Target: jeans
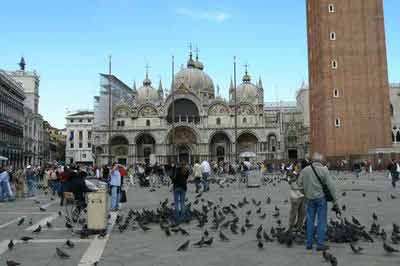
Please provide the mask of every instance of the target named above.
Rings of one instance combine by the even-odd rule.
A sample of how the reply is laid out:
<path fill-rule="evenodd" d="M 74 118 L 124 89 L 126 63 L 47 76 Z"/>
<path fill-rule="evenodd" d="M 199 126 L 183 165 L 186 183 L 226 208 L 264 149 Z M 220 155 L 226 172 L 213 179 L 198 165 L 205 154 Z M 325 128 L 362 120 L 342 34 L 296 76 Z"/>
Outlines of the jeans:
<path fill-rule="evenodd" d="M 9 180 L 4 180 L 0 182 L 0 201 L 8 200 L 12 200 L 13 198 L 13 193 L 10 185 Z"/>
<path fill-rule="evenodd" d="M 57 192 L 59 191 L 59 181 L 57 180 L 50 180 L 48 181 L 49 187 L 50 187 L 52 191 L 52 192 L 53 197 L 56 193 Z"/>
<path fill-rule="evenodd" d="M 175 215 L 176 221 L 180 221 L 185 218 L 185 196 L 186 192 L 184 188 L 181 188 L 179 187 L 174 189 L 174 197 Z"/>
<path fill-rule="evenodd" d="M 120 187 L 118 186 L 111 186 L 111 209 L 114 210 L 115 210 L 119 208 L 120 194 Z"/>
<path fill-rule="evenodd" d="M 396 188 L 396 183 L 399 179 L 399 173 L 396 171 L 392 172 L 391 171 L 392 180 L 392 184 L 393 188 Z"/>
<path fill-rule="evenodd" d="M 321 198 L 317 199 L 307 200 L 307 239 L 306 243 L 307 247 L 312 247 L 313 243 L 315 218 L 318 217 L 317 228 L 317 243 L 318 247 L 323 248 L 325 245 L 326 232 L 327 222 L 327 202 L 325 198 Z"/>
<path fill-rule="evenodd" d="M 208 179 L 209 173 L 202 173 L 202 177 L 203 191 L 209 191 L 209 186 Z"/>
<path fill-rule="evenodd" d="M 196 189 L 196 193 L 198 193 L 201 187 L 200 182 L 201 184 L 201 177 L 195 177 L 194 184 L 195 182 Z"/>
<path fill-rule="evenodd" d="M 35 196 L 35 180 L 34 178 L 31 178 L 27 179 L 28 197 L 32 197 Z"/>

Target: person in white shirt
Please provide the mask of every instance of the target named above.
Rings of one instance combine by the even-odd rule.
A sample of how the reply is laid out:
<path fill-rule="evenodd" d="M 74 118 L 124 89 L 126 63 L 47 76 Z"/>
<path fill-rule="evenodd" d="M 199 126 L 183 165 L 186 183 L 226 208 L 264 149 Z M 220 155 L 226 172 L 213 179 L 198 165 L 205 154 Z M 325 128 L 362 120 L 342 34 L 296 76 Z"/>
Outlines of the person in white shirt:
<path fill-rule="evenodd" d="M 209 187 L 208 178 L 211 172 L 211 168 L 209 163 L 207 163 L 209 162 L 205 160 L 201 163 L 202 173 L 202 177 L 203 191 L 209 191 Z"/>
<path fill-rule="evenodd" d="M 194 180 L 196 188 L 196 193 L 198 193 L 200 189 L 200 185 L 202 176 L 202 167 L 197 159 L 194 165 L 193 170 Z"/>
<path fill-rule="evenodd" d="M 97 179 L 100 179 L 101 175 L 100 177 L 100 169 L 96 166 L 95 170 L 95 174 Z"/>

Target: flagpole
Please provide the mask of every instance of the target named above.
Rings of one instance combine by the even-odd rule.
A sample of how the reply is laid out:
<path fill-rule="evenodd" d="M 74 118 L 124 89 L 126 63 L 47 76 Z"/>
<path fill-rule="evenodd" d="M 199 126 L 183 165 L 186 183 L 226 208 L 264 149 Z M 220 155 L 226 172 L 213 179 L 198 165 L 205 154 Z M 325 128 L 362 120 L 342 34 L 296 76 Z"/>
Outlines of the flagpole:
<path fill-rule="evenodd" d="M 171 129 L 172 136 L 171 140 L 172 148 L 172 155 L 174 163 L 176 163 L 175 160 L 175 111 L 174 92 L 174 56 L 172 56 L 172 80 L 171 84 L 172 88 L 171 87 L 172 99 L 172 110 L 171 114 L 172 118 L 172 131 Z"/>
<path fill-rule="evenodd" d="M 108 116 L 109 114 L 108 119 L 108 163 L 110 164 L 112 163 L 111 144 L 111 140 L 112 122 L 112 103 L 111 96 L 112 98 L 111 85 L 111 77 L 112 69 L 111 62 L 112 58 L 110 54 L 109 57 L 109 62 L 108 89 Z"/>
<path fill-rule="evenodd" d="M 238 161 L 238 148 L 237 141 L 238 139 L 237 132 L 238 134 L 237 129 L 237 94 L 236 71 L 236 56 L 234 56 L 234 109 L 235 119 L 234 123 L 235 127 L 235 159 L 237 163 Z"/>

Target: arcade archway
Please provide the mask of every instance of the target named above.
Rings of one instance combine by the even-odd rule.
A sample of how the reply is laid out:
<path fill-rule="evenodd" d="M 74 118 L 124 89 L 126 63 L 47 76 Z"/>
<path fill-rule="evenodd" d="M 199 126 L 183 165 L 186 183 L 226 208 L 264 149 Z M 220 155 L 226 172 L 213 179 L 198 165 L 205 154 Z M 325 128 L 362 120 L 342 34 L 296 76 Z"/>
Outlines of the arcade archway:
<path fill-rule="evenodd" d="M 154 138 L 149 134 L 144 133 L 144 134 L 139 135 L 136 139 L 136 156 L 137 161 L 146 163 L 146 164 L 150 162 L 150 155 L 154 153 L 155 153 L 155 145 L 156 143 Z"/>
<path fill-rule="evenodd" d="M 211 160 L 220 161 L 228 161 L 230 160 L 231 148 L 231 142 L 229 138 L 226 133 L 222 132 L 218 132 L 212 136 L 209 146 L 209 155 Z"/>
<path fill-rule="evenodd" d="M 180 126 L 182 127 L 177 127 L 169 132 L 168 137 L 169 150 L 169 154 L 175 154 L 175 159 L 179 162 L 185 161 L 190 164 L 197 158 L 197 144 L 198 138 L 196 132 L 192 128 L 188 127 L 184 127 Z M 174 134 L 172 133 L 174 130 Z"/>
<path fill-rule="evenodd" d="M 246 152 L 246 153 L 250 153 L 256 155 L 257 153 L 257 147 L 258 139 L 254 134 L 246 132 L 246 133 L 241 134 L 238 138 L 237 143 L 238 141 L 238 151 L 239 155 Z"/>
<path fill-rule="evenodd" d="M 111 153 L 113 160 L 114 161 L 120 164 L 125 165 L 126 165 L 128 157 L 129 146 L 129 142 L 127 138 L 119 135 L 120 136 L 113 136 L 110 142 L 111 149 Z"/>

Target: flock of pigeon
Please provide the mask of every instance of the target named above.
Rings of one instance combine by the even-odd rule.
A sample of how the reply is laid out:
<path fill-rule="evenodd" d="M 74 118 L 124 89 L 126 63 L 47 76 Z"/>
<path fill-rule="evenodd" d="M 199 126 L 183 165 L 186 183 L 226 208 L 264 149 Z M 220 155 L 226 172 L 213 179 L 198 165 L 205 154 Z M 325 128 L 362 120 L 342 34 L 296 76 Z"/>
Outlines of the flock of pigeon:
<path fill-rule="evenodd" d="M 221 196 L 216 203 L 203 197 L 203 193 L 198 193 L 192 202 L 186 199 L 186 219 L 181 223 L 175 223 L 173 218 L 175 213 L 173 203 L 169 203 L 168 198 L 162 201 L 157 209 L 142 209 L 138 210 L 130 209 L 125 214 L 120 213 L 117 217 L 114 229 L 122 233 L 128 230 L 136 231 L 140 230 L 144 232 L 155 230 L 154 225 L 158 225 L 160 229 L 166 237 L 179 234 L 186 238 L 184 242 L 177 247 L 177 252 L 183 252 L 193 248 L 202 248 L 211 247 L 216 241 L 225 242 L 233 241 L 231 236 L 255 233 L 254 240 L 260 250 L 264 249 L 265 244 L 274 242 L 289 248 L 295 245 L 305 245 L 305 232 L 296 232 L 289 230 L 282 225 L 280 209 L 278 206 L 273 206 L 271 197 L 267 195 L 265 201 L 258 201 L 252 197 L 250 201 L 245 197 L 235 203 L 224 204 L 224 200 Z M 400 252 L 391 245 L 400 244 L 400 226 L 393 222 L 390 236 L 380 223 L 378 215 L 374 212 L 372 216 L 372 224 L 369 229 L 355 217 L 348 218 L 339 216 L 329 221 L 327 228 L 327 237 L 330 242 L 337 243 L 346 243 L 354 254 L 359 255 L 363 254 L 364 249 L 360 244 L 369 242 L 382 241 L 383 251 L 389 254 Z M 61 259 L 67 259 L 71 257 L 65 249 L 74 247 L 74 243 L 69 240 L 60 247 L 56 247 L 55 254 Z M 184 226 L 195 222 L 197 227 L 203 232 L 201 238 L 195 240 L 189 239 L 191 234 Z M 325 251 L 322 254 L 323 259 L 332 266 L 338 265 L 338 259 L 331 252 Z M 263 223 L 267 215 L 271 215 L 275 223 L 268 229 L 264 227 Z M 7 266 L 21 265 L 17 261 L 7 260 Z M 26 243 L 34 238 L 30 236 L 24 236 L 19 239 Z M 31 234 L 39 234 L 42 230 L 40 224 Z M 12 239 L 7 246 L 11 251 L 14 247 L 14 242 Z M 264 205 L 270 206 L 271 213 L 263 211 Z M 18 227 L 25 223 L 25 217 L 18 222 Z M 347 208 L 345 204 L 340 208 L 344 213 Z M 395 200 L 397 196 L 390 194 L 391 199 Z M 51 223 L 47 222 L 46 227 L 51 228 Z M 382 202 L 381 198 L 377 196 L 377 202 Z M 342 197 L 346 197 L 346 192 L 342 192 Z M 362 197 L 366 198 L 366 193 L 362 193 Z M 67 223 L 65 227 L 70 228 L 71 225 Z M 32 218 L 28 223 L 32 226 Z M 42 212 L 46 210 L 41 207 Z"/>
<path fill-rule="evenodd" d="M 180 224 L 176 224 L 173 219 L 174 213 L 173 203 L 169 204 L 168 198 L 161 202 L 158 208 L 154 209 L 129 210 L 126 215 L 118 215 L 115 228 L 121 233 L 127 230 L 141 230 L 145 232 L 153 229 L 152 225 L 157 224 L 168 238 L 172 234 L 180 234 L 189 239 L 190 233 L 184 228 L 184 224 L 197 223 L 197 227 L 203 231 L 201 238 L 195 241 L 188 239 L 176 248 L 178 252 L 184 252 L 192 247 L 196 248 L 211 247 L 215 241 L 227 242 L 231 241 L 230 235 L 247 234 L 252 228 L 256 229 L 254 239 L 261 251 L 266 243 L 275 242 L 289 248 L 295 245 L 305 245 L 305 232 L 296 232 L 288 230 L 283 226 L 280 216 L 280 210 L 278 206 L 273 206 L 271 215 L 276 222 L 268 229 L 264 228 L 263 221 L 268 214 L 263 211 L 262 204 L 272 205 L 272 200 L 268 195 L 264 203 L 253 198 L 250 201 L 245 197 L 236 203 L 223 204 L 223 198 L 219 197 L 219 202 L 213 202 L 204 198 L 200 192 L 191 203 L 186 199 L 187 220 Z M 338 216 L 334 219 L 330 219 L 327 229 L 327 240 L 334 243 L 346 243 L 354 254 L 361 255 L 364 249 L 359 243 L 382 241 L 383 251 L 389 254 L 400 252 L 390 244 L 400 244 L 400 227 L 394 222 L 390 238 L 380 224 L 378 216 L 374 212 L 372 216 L 373 222 L 369 229 L 353 216 L 349 219 L 345 217 Z M 338 259 L 326 250 L 322 255 L 324 260 L 332 266 L 338 265 Z M 346 205 L 341 205 L 342 212 L 346 211 Z M 377 202 L 382 202 L 381 198 L 377 196 Z M 346 197 L 346 192 L 342 192 L 342 197 Z M 391 195 L 393 201 L 397 196 Z M 366 197 L 366 193 L 362 193 L 362 197 Z M 245 213 L 242 217 L 237 213 Z M 254 219 L 252 213 L 259 218 Z"/>
<path fill-rule="evenodd" d="M 63 248 L 67 248 L 71 249 L 75 247 L 75 245 L 71 240 L 67 240 L 61 247 L 56 247 L 55 252 L 55 254 L 58 258 L 63 259 L 69 259 L 70 255 Z M 19 239 L 24 242 L 22 243 L 27 243 L 35 238 L 32 236 L 23 236 Z M 39 225 L 32 231 L 32 235 L 37 235 L 42 232 L 42 227 L 43 226 Z M 18 262 L 13 260 L 7 260 L 6 262 L 7 266 L 15 266 L 20 265 L 22 264 Z M 15 248 L 15 244 L 14 240 L 10 240 L 8 244 L 8 248 L 10 251 L 14 249 Z M 17 223 L 18 226 L 22 226 L 26 221 L 25 217 L 22 217 Z M 46 221 L 46 228 L 49 229 L 53 227 L 53 225 L 48 221 Z M 40 205 L 39 209 L 41 212 L 45 212 L 48 210 L 44 207 Z M 33 221 L 31 217 L 28 222 L 29 225 L 33 225 Z M 40 201 L 36 200 L 33 201 L 37 204 L 40 204 Z M 62 216 L 62 212 L 60 210 L 57 215 Z M 66 227 L 70 228 L 71 224 L 70 226 L 67 222 Z M 52 197 L 51 200 L 55 200 Z"/>

